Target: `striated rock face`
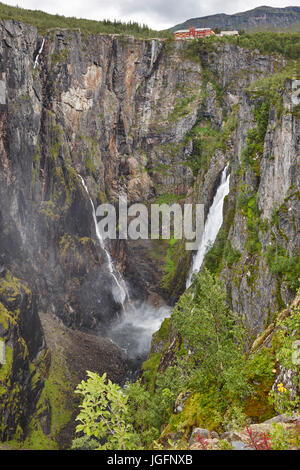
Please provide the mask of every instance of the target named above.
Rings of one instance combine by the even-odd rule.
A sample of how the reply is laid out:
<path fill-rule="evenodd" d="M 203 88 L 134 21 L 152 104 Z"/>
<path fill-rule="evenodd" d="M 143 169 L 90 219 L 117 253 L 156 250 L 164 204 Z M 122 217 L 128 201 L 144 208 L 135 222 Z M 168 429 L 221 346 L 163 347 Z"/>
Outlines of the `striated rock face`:
<path fill-rule="evenodd" d="M 42 364 L 46 370 L 49 365 L 50 356 L 44 341 L 41 325 L 37 312 L 37 304 L 29 288 L 11 275 L 8 271 L 2 271 L 0 278 L 0 335 L 1 345 L 5 344 L 5 362 L 0 365 L 0 420 L 1 424 L 0 431 L 0 440 L 10 439 L 16 432 L 19 439 L 23 437 L 28 423 L 38 401 L 44 384 L 43 379 L 39 372 L 39 368 Z"/>
<path fill-rule="evenodd" d="M 17 324 L 24 325 L 29 314 L 30 330 L 16 330 L 16 337 L 23 338 L 34 358 L 39 350 L 47 352 L 37 314 L 53 314 L 63 321 L 71 346 L 77 341 L 71 329 L 102 335 L 121 310 L 111 291 L 112 280 L 105 255 L 97 242 L 90 201 L 78 175 L 83 177 L 95 206 L 105 201 L 118 205 L 118 197 L 126 195 L 129 203 L 141 202 L 145 203 L 171 201 L 204 203 L 206 215 L 213 198 L 224 166 L 230 161 L 231 180 L 229 196 L 225 202 L 223 231 L 236 255 L 233 262 L 228 262 L 223 250 L 218 269 L 226 284 L 234 311 L 246 317 L 249 327 L 254 334 L 262 330 L 271 313 L 292 298 L 293 290 L 289 278 L 286 283 L 270 265 L 267 255 L 270 243 L 287 257 L 294 257 L 299 247 L 299 213 L 297 163 L 299 156 L 299 118 L 293 111 L 292 82 L 285 82 L 281 114 L 272 105 L 268 112 L 262 155 L 246 162 L 244 156 L 249 130 L 257 125 L 255 116 L 264 99 L 246 90 L 252 82 L 280 69 L 286 61 L 225 44 L 209 51 L 204 48 L 195 56 L 183 41 L 144 40 L 110 35 L 89 35 L 74 31 L 61 30 L 49 31 L 43 39 L 33 27 L 12 21 L 4 21 L 0 26 L 0 264 L 31 291 L 33 306 L 20 309 Z M 135 242 L 123 240 L 108 243 L 115 265 L 127 281 L 131 297 L 160 305 L 162 295 L 171 305 L 184 290 L 191 254 L 183 251 L 183 244 L 170 247 L 168 242 L 145 240 Z M 123 381 L 126 362 L 107 342 L 101 340 L 95 347 L 102 358 L 97 370 L 102 371 L 108 362 L 115 380 Z M 32 407 L 39 400 L 44 374 L 33 392 L 27 376 L 18 376 L 17 383 L 26 385 L 23 397 L 33 394 Z M 83 347 L 73 351 L 78 355 L 86 353 L 85 340 L 92 349 L 93 340 L 82 335 Z M 10 341 L 1 310 L 0 315 L 0 333 Z M 33 409 L 27 407 L 20 426 L 24 430 Z M 107 347 L 116 359 L 114 364 L 106 360 L 102 352 Z M 42 323 L 46 339 L 51 337 L 45 319 Z M 251 222 L 257 224 L 259 218 L 261 224 L 253 236 Z M 46 414 L 42 416 L 45 430 L 49 428 Z M 34 64 L 42 43 L 43 47 L 35 69 Z M 19 309 L 17 303 L 10 308 L 14 315 Z M 11 436 L 17 430 L 12 428 L 3 437 Z M 80 372 L 91 364 L 83 361 Z M 74 359 L 67 357 L 66 368 Z M 248 202 L 241 205 L 240 195 Z"/>
<path fill-rule="evenodd" d="M 184 58 L 181 44 L 170 45 L 158 40 L 143 41 L 128 37 L 83 35 L 78 31 L 52 31 L 42 38 L 33 27 L 12 21 L 0 22 L 0 257 L 1 269 L 8 270 L 13 278 L 29 289 L 34 300 L 11 306 L 11 317 L 18 316 L 18 323 L 6 324 L 6 311 L 1 309 L 0 322 L 1 336 L 12 350 L 13 368 L 3 369 L 4 408 L 0 410 L 1 438 L 11 438 L 17 431 L 20 438 L 26 435 L 30 419 L 34 414 L 34 429 L 41 429 L 44 434 L 57 436 L 56 423 L 50 420 L 54 407 L 63 412 L 65 394 L 72 393 L 66 388 L 82 378 L 84 369 L 108 371 L 114 380 L 122 381 L 127 368 L 126 361 L 108 341 L 66 333 L 70 346 L 67 353 L 52 340 L 51 327 L 43 316 L 55 314 L 68 327 L 101 334 L 120 311 L 120 305 L 114 300 L 111 289 L 111 279 L 104 254 L 97 242 L 90 202 L 78 174 L 84 178 L 95 206 L 101 202 L 118 202 L 118 195 L 126 194 L 129 202 L 146 201 L 170 193 L 176 197 L 184 195 L 194 180 L 192 172 L 185 162 L 192 149 L 185 137 L 197 120 L 201 99 L 201 66 Z M 146 241 L 140 246 L 113 242 L 110 248 L 118 269 L 126 276 L 133 295 L 141 300 L 149 298 L 154 304 L 160 304 L 159 283 L 162 276 L 166 249 L 161 251 Z M 38 364 L 19 358 L 18 345 L 20 340 L 35 358 L 40 348 L 44 352 Z M 64 364 L 58 364 L 48 356 L 43 334 L 55 358 L 65 356 Z M 74 369 L 77 355 L 81 358 L 80 371 L 69 377 L 67 372 Z M 38 369 L 39 381 L 27 371 L 29 367 Z M 149 248 L 156 252 L 156 258 L 149 256 L 144 258 Z M 17 388 L 21 389 L 16 402 L 13 397 Z M 40 326 L 37 312 L 41 315 L 44 333 Z M 35 69 L 34 64 L 42 45 L 42 50 Z M 8 385 L 12 369 L 15 379 Z M 92 363 L 87 359 L 93 348 Z M 15 402 L 14 412 L 7 403 Z M 28 330 L 20 327 L 28 321 Z M 52 386 L 56 391 L 53 399 Z"/>
<path fill-rule="evenodd" d="M 250 347 L 257 334 L 265 330 L 280 310 L 292 302 L 299 284 L 299 196 L 300 120 L 295 99 L 298 80 L 286 79 L 270 98 L 270 83 L 257 81 L 274 73 L 286 63 L 282 58 L 262 56 L 256 52 L 244 51 L 236 46 L 222 45 L 208 50 L 204 47 L 200 52 L 201 64 L 207 80 L 213 84 L 215 96 L 207 86 L 205 114 L 200 117 L 200 127 L 219 129 L 219 141 L 215 149 L 208 139 L 202 138 L 201 145 L 207 143 L 213 149 L 209 157 L 201 163 L 194 186 L 189 191 L 187 201 L 204 202 L 206 215 L 212 201 L 224 167 L 228 162 L 230 174 L 230 191 L 224 202 L 223 223 L 214 245 L 205 258 L 204 265 L 221 277 L 225 284 L 232 310 L 242 317 L 249 332 L 248 339 Z M 173 364 L 178 348 L 176 341 L 181 340 L 171 327 L 160 356 L 157 370 L 161 371 Z M 292 374 L 284 369 L 279 375 L 281 381 L 285 380 L 290 385 Z M 221 130 L 217 125 L 220 105 L 223 109 Z M 175 281 L 180 279 L 180 268 L 175 271 Z M 234 123 L 227 133 L 226 129 L 230 120 Z M 187 256 L 184 252 L 181 260 L 186 260 Z M 183 280 L 181 291 L 186 287 Z M 226 109 L 227 120 L 223 118 Z"/>
<path fill-rule="evenodd" d="M 236 112 L 236 125 L 226 142 L 226 146 L 216 150 L 207 169 L 200 169 L 192 198 L 197 201 L 205 202 L 206 214 L 213 197 L 218 178 L 226 162 L 230 162 L 230 192 L 224 203 L 224 219 L 222 228 L 223 242 L 220 233 L 215 245 L 220 247 L 221 257 L 218 261 L 218 270 L 227 287 L 233 310 L 244 317 L 251 332 L 255 335 L 264 329 L 276 311 L 291 302 L 295 294 L 296 286 L 281 274 L 293 258 L 295 263 L 294 272 L 296 278 L 296 258 L 299 254 L 299 164 L 300 150 L 299 146 L 300 126 L 299 116 L 293 112 L 295 104 L 295 84 L 298 80 L 286 80 L 282 91 L 278 91 L 270 107 L 264 91 L 259 91 L 259 81 L 256 89 L 248 91 L 249 86 L 265 75 L 271 75 L 285 64 L 284 59 L 260 55 L 254 51 L 245 51 L 236 46 L 228 45 L 217 46 L 214 51 L 199 50 L 203 68 L 213 75 L 215 82 L 222 87 L 222 107 Z M 255 131 L 260 125 L 264 130 L 256 153 L 251 151 L 251 144 L 259 141 Z M 281 262 L 287 262 L 281 273 L 276 263 L 276 255 L 282 256 Z M 236 249 L 236 260 L 229 260 L 228 254 Z M 209 118 L 215 123 L 213 112 Z"/>
<path fill-rule="evenodd" d="M 104 201 L 117 202 L 119 195 L 126 195 L 129 203 L 154 201 L 157 197 L 190 195 L 195 178 L 187 161 L 196 152 L 190 132 L 202 121 L 211 123 L 212 128 L 221 133 L 224 127 L 224 111 L 231 116 L 234 110 L 237 125 L 216 150 L 208 165 L 200 167 L 192 198 L 204 203 L 207 212 L 217 186 L 220 173 L 228 159 L 232 160 L 233 172 L 238 170 L 247 134 L 253 123 L 253 103 L 245 93 L 245 88 L 256 79 L 275 71 L 284 64 L 283 60 L 265 56 L 226 44 L 210 52 L 200 51 L 200 61 L 189 59 L 183 43 L 154 40 L 145 41 L 127 37 L 81 35 L 79 31 L 53 31 L 46 36 L 38 67 L 33 70 L 33 64 L 42 41 L 34 28 L 7 20 L 1 27 L 1 175 L 1 219 L 6 223 L 0 242 L 3 263 L 20 277 L 32 278 L 43 310 L 50 309 L 68 325 L 86 329 L 103 328 L 121 308 L 113 299 L 104 257 L 96 243 L 90 203 L 77 173 L 84 177 L 95 205 Z M 264 207 L 265 218 L 293 184 L 295 155 L 287 162 L 284 174 L 282 153 L 289 155 L 297 135 L 297 120 L 292 116 L 282 116 L 282 126 L 278 127 L 271 112 L 260 174 L 258 207 Z M 134 284 L 138 281 L 139 289 L 131 294 L 146 299 L 151 293 L 160 292 L 159 280 L 163 273 L 163 265 L 160 260 L 152 265 L 144 260 L 146 251 L 154 252 L 152 243 L 146 241 L 141 244 L 113 243 L 111 249 L 118 267 Z M 240 299 L 240 293 L 232 289 L 233 307 L 252 318 L 259 305 L 251 306 L 251 298 Z M 236 214 L 236 221 L 230 230 L 229 239 L 238 250 L 243 246 L 243 218 Z M 184 275 L 179 282 L 169 282 L 164 295 L 175 299 L 184 287 Z M 246 170 L 245 182 L 254 188 L 258 179 Z M 272 181 L 273 170 L 265 156 L 274 154 L 276 170 Z M 263 306 L 271 304 L 269 292 L 265 292 Z M 283 189 L 274 197 L 274 187 L 280 184 Z M 216 83 L 222 87 L 222 101 L 217 93 Z M 211 74 L 204 79 L 202 70 L 209 70 Z M 186 262 L 179 270 L 186 272 Z M 237 184 L 232 176 L 232 187 Z"/>
<path fill-rule="evenodd" d="M 275 108 L 271 107 L 268 114 L 265 137 L 263 143 L 263 151 L 254 164 L 246 165 L 244 175 L 237 177 L 235 173 L 240 171 L 243 152 L 239 152 L 239 148 L 244 149 L 246 146 L 243 138 L 244 130 L 238 127 L 235 148 L 237 153 L 232 165 L 231 196 L 229 196 L 229 206 L 235 204 L 235 214 L 228 235 L 231 245 L 242 254 L 238 263 L 233 267 L 226 267 L 222 274 L 231 292 L 233 309 L 246 317 L 252 331 L 259 332 L 282 306 L 290 303 L 294 296 L 296 287 L 286 279 L 277 277 L 280 272 L 274 264 L 277 253 L 287 260 L 285 270 L 289 261 L 299 255 L 299 185 L 299 165 L 300 149 L 299 145 L 300 127 L 299 117 L 288 111 L 291 101 L 291 81 L 286 81 L 283 96 L 283 111 L 279 118 Z M 238 210 L 239 202 L 233 203 L 233 191 L 237 191 L 237 201 L 241 192 L 254 200 L 257 208 L 257 216 L 250 216 L 255 224 L 257 246 L 249 249 L 250 229 L 249 213 Z M 258 98 L 244 103 L 239 114 L 241 124 L 245 118 L 249 122 L 254 108 L 257 104 L 262 105 L 262 101 Z M 296 263 L 293 271 L 296 277 Z M 248 198 L 248 209 L 251 203 Z"/>
<path fill-rule="evenodd" d="M 34 28 L 10 21 L 1 24 L 1 174 L 1 221 L 5 222 L 5 232 L 1 233 L 0 243 L 3 262 L 21 277 L 31 278 L 39 292 L 39 298 L 44 310 L 50 309 L 63 319 L 66 324 L 82 328 L 91 328 L 108 323 L 120 308 L 111 296 L 110 279 L 103 261 L 103 255 L 96 243 L 90 204 L 77 173 L 84 177 L 95 204 L 106 201 L 115 202 L 120 194 L 126 194 L 129 202 L 144 201 L 163 193 L 184 194 L 193 180 L 192 172 L 186 165 L 184 156 L 190 153 L 191 142 L 184 144 L 183 139 L 197 119 L 201 88 L 200 65 L 183 59 L 181 44 L 175 44 L 166 54 L 168 45 L 159 40 L 145 41 L 107 36 L 84 36 L 79 32 L 55 31 L 46 36 L 38 67 L 33 70 L 33 63 L 42 41 Z M 122 271 L 129 270 L 133 278 L 140 275 L 126 259 L 126 246 L 117 244 L 112 249 Z"/>

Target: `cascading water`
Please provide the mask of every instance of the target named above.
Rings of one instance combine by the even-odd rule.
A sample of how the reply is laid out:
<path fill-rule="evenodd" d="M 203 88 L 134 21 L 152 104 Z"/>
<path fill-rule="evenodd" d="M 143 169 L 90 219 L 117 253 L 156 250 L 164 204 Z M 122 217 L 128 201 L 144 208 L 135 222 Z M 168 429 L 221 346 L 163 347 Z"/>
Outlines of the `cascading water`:
<path fill-rule="evenodd" d="M 152 336 L 160 327 L 164 319 L 170 315 L 170 308 L 167 306 L 156 308 L 144 302 L 145 303 L 132 303 L 129 305 L 125 315 L 120 320 L 115 322 L 107 333 L 108 337 L 125 352 L 131 363 L 128 379 L 132 379 L 139 370 L 143 362 L 147 359 L 151 346 Z"/>
<path fill-rule="evenodd" d="M 152 69 L 154 61 L 155 52 L 156 50 L 156 41 L 153 39 L 151 43 L 151 54 L 150 69 Z"/>
<path fill-rule="evenodd" d="M 41 46 L 35 59 L 34 66 L 33 68 L 35 69 L 38 66 L 40 54 L 42 53 L 44 47 L 45 41 L 44 37 L 41 45 Z"/>
<path fill-rule="evenodd" d="M 221 176 L 221 181 L 209 210 L 205 224 L 201 241 L 196 254 L 194 257 L 187 281 L 186 285 L 187 289 L 191 284 L 193 273 L 199 272 L 206 253 L 208 249 L 214 242 L 221 226 L 223 221 L 223 205 L 225 197 L 229 192 L 229 187 L 230 175 L 228 172 L 228 164 L 224 169 Z"/>
<path fill-rule="evenodd" d="M 92 209 L 96 235 L 100 245 L 106 255 L 108 268 L 114 282 L 112 292 L 115 300 L 122 305 L 124 315 L 116 321 L 106 333 L 109 338 L 125 352 L 127 356 L 132 362 L 131 370 L 132 378 L 139 369 L 142 363 L 146 358 L 149 352 L 151 344 L 152 334 L 158 330 L 163 320 L 169 315 L 170 309 L 166 306 L 155 308 L 146 303 L 133 303 L 130 299 L 125 281 L 120 273 L 114 267 L 111 256 L 106 247 L 97 223 L 96 213 L 94 204 L 91 198 L 86 184 L 82 176 L 78 174 L 83 187 L 89 198 Z"/>
<path fill-rule="evenodd" d="M 98 227 L 95 208 L 94 204 L 91 198 L 86 184 L 82 176 L 79 173 L 78 175 L 89 198 L 92 209 L 92 213 L 94 222 L 95 230 L 97 238 L 101 247 L 105 253 L 107 259 L 107 263 L 109 271 L 114 281 L 114 284 L 112 288 L 112 291 L 115 301 L 122 305 L 123 311 L 125 311 L 125 301 L 129 299 L 127 287 L 124 280 L 118 271 L 117 275 L 115 273 L 115 269 L 109 252 L 106 248 L 103 238 Z M 121 280 L 118 280 L 117 276 L 118 275 Z"/>

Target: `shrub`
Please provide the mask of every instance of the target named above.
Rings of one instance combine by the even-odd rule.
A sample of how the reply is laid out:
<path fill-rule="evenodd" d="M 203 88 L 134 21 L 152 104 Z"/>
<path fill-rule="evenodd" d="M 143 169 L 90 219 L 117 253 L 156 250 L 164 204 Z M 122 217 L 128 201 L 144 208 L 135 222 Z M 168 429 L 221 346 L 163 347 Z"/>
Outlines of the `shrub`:
<path fill-rule="evenodd" d="M 117 384 L 113 384 L 110 380 L 106 380 L 106 372 L 101 378 L 95 373 L 87 371 L 88 381 L 82 381 L 76 388 L 75 393 L 82 395 L 83 399 L 80 407 L 81 411 L 75 420 L 80 422 L 75 429 L 77 433 L 82 433 L 89 438 L 96 438 L 99 442 L 97 449 L 106 450 L 125 450 L 137 448 L 138 437 L 135 433 L 132 427 L 128 422 L 128 414 L 127 397 Z"/>
<path fill-rule="evenodd" d="M 248 436 L 248 440 L 247 444 L 248 448 L 255 450 L 272 450 L 270 437 L 269 434 L 252 431 L 252 429 L 247 426 L 246 429 Z"/>

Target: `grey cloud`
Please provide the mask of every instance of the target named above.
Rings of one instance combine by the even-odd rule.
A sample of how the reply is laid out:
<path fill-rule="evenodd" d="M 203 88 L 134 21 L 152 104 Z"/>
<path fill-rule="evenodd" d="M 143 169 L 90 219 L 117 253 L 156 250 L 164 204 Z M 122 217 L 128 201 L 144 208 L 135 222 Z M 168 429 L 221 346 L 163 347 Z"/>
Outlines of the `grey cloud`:
<path fill-rule="evenodd" d="M 103 19 L 119 19 L 125 21 L 132 20 L 145 23 L 155 29 L 162 29 L 162 27 L 169 27 L 193 17 L 205 16 L 218 13 L 225 13 L 230 14 L 254 8 L 263 4 L 266 5 L 280 7 L 286 6 L 286 0 L 267 0 L 211 0 L 207 1 L 199 0 L 91 0 L 66 0 L 63 2 L 60 0 L 6 0 L 6 3 L 13 5 L 17 4 L 24 8 L 37 9 L 53 13 L 58 13 L 67 16 L 74 16 L 100 20 Z M 289 3 L 297 4 L 300 0 L 295 0 Z"/>
<path fill-rule="evenodd" d="M 249 9 L 254 8 L 263 4 L 266 5 L 274 6 L 274 0 L 211 0 L 207 1 L 199 0 L 185 0 L 181 1 L 175 0 L 121 0 L 113 2 L 118 6 L 121 16 L 128 15 L 145 14 L 145 17 L 157 17 L 162 21 L 166 21 L 171 23 L 178 22 L 182 22 L 188 18 L 204 16 L 219 13 L 225 13 L 230 14 Z M 275 5 L 279 7 L 285 6 L 287 0 L 278 0 Z"/>

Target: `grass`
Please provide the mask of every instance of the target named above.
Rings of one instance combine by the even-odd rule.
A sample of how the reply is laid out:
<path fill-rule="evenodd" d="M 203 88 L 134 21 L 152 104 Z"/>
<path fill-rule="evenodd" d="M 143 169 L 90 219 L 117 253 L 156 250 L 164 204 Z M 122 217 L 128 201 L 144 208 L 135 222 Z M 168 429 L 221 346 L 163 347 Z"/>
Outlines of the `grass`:
<path fill-rule="evenodd" d="M 104 34 L 122 34 L 133 35 L 142 38 L 163 37 L 165 38 L 173 36 L 169 31 L 163 31 L 159 32 L 151 29 L 145 24 L 141 25 L 132 21 L 125 23 L 118 21 L 112 21 L 108 20 L 98 21 L 72 17 L 67 17 L 60 15 L 52 15 L 39 10 L 31 10 L 10 6 L 0 3 L 0 18 L 4 20 L 14 20 L 29 24 L 36 27 L 40 33 L 52 28 L 65 28 L 70 30 L 79 28 L 80 30 L 95 34 L 103 33 Z"/>
<path fill-rule="evenodd" d="M 257 50 L 263 54 L 280 54 L 289 59 L 298 59 L 300 54 L 300 32 L 299 30 L 295 32 L 286 32 L 282 33 L 266 31 L 266 32 L 247 33 L 236 36 L 229 36 L 219 37 L 213 36 L 206 38 L 202 38 L 191 42 L 189 47 L 191 55 L 196 56 L 199 50 L 205 47 L 209 50 L 215 50 L 217 45 L 228 43 L 250 50 Z"/>

